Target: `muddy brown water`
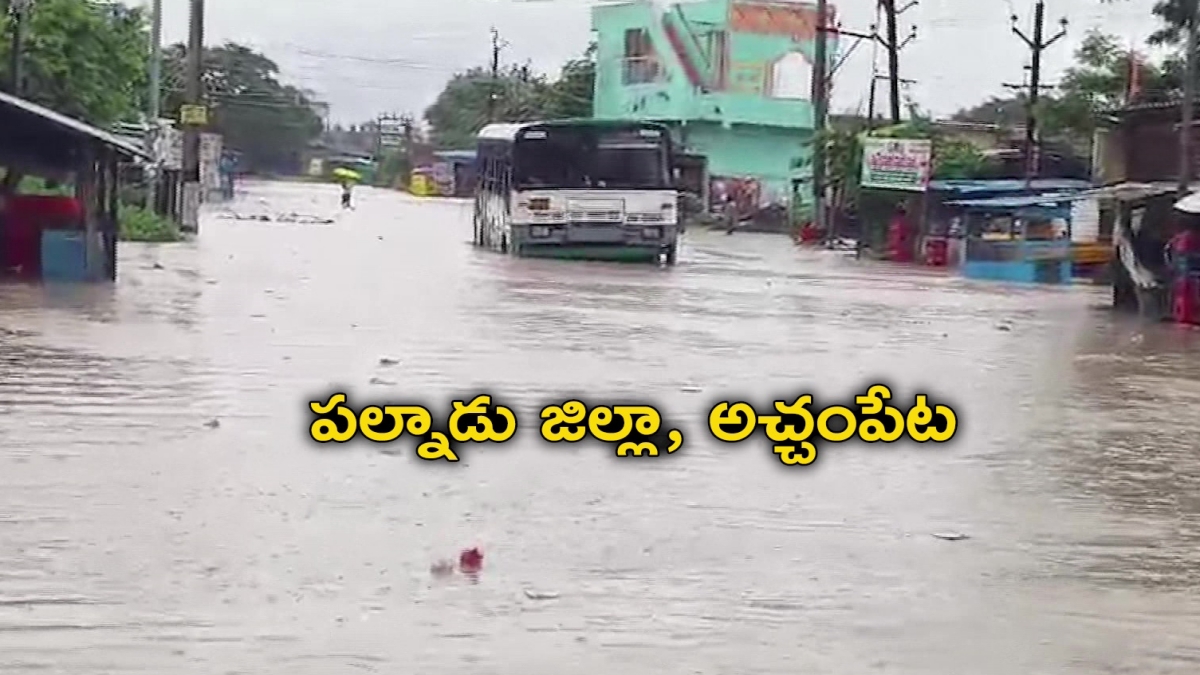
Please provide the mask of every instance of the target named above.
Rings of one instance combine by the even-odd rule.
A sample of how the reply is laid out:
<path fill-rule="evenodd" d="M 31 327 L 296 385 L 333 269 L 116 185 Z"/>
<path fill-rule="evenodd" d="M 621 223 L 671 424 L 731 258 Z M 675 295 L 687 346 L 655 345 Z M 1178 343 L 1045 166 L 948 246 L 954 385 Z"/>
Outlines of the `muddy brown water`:
<path fill-rule="evenodd" d="M 1200 668 L 1200 340 L 1195 331 L 1125 323 L 1098 309 L 1107 299 L 1099 289 L 1012 289 L 797 251 L 780 237 L 690 232 L 677 269 L 517 260 L 470 248 L 470 205 L 360 189 L 355 212 L 338 212 L 336 188 L 253 183 L 232 207 L 242 212 L 334 215 L 333 225 L 256 222 L 207 215 L 198 242 L 174 246 L 125 246 L 116 288 L 0 287 L 0 671 L 18 673 L 585 673 L 822 674 L 1189 673 Z M 952 403 L 962 417 L 959 437 L 950 446 L 827 447 L 812 468 L 786 469 L 761 439 L 726 447 L 706 438 L 705 415 L 716 399 L 800 393 L 845 399 L 877 380 Z M 443 409 L 453 396 L 488 391 L 519 409 L 524 425 L 513 444 L 466 448 L 460 466 L 421 464 L 406 445 L 392 455 L 362 444 L 332 449 L 306 442 L 307 400 L 340 388 L 363 400 L 426 403 Z M 608 447 L 553 447 L 534 439 L 537 408 L 578 392 L 594 402 L 649 399 L 685 431 L 685 448 L 669 458 L 618 461 Z M 479 582 L 433 579 L 429 564 L 478 543 L 487 555 Z M 936 532 L 963 532 L 970 539 L 943 542 Z"/>

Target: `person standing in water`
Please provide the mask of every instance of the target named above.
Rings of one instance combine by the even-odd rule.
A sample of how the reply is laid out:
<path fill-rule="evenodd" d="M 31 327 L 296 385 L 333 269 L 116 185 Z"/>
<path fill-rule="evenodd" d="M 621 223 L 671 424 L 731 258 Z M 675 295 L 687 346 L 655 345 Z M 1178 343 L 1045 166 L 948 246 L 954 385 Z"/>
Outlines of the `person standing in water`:
<path fill-rule="evenodd" d="M 352 208 L 352 182 L 348 180 L 343 180 L 341 184 L 342 185 L 341 202 L 342 208 L 348 209 Z"/>

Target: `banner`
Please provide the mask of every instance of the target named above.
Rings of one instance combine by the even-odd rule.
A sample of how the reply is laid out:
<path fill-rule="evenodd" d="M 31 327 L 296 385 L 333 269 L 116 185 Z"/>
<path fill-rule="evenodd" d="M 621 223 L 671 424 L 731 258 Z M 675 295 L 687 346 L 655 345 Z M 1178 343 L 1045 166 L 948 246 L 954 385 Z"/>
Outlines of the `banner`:
<path fill-rule="evenodd" d="M 868 188 L 923 192 L 927 189 L 930 178 L 932 159 L 932 141 L 925 139 L 898 139 L 863 137 L 862 142 L 863 148 L 862 169 L 860 186 Z"/>

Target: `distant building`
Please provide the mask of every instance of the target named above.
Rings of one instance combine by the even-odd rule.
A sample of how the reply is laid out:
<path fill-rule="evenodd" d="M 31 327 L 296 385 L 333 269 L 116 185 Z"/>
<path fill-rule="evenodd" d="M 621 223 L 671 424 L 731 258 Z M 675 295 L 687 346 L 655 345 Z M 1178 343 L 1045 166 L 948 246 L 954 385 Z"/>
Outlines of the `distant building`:
<path fill-rule="evenodd" d="M 816 21 L 815 5 L 781 0 L 702 0 L 672 4 L 641 0 L 629 3 L 594 7 L 592 17 L 597 40 L 597 71 L 594 108 L 596 118 L 658 121 L 671 124 L 686 152 L 707 156 L 709 174 L 714 180 L 733 179 L 753 183 L 759 206 L 787 203 L 794 196 L 811 204 L 811 150 L 814 131 L 811 97 Z"/>

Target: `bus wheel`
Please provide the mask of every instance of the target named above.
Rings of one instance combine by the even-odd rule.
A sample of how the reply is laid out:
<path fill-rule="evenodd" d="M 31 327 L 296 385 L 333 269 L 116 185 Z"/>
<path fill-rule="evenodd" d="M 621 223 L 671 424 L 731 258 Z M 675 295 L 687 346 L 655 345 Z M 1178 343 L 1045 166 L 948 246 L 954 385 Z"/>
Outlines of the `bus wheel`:
<path fill-rule="evenodd" d="M 677 259 L 678 242 L 674 242 L 665 250 L 665 265 L 672 266 L 676 265 Z"/>

